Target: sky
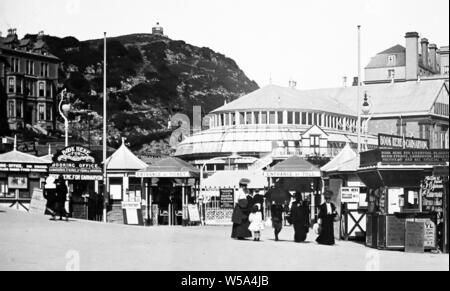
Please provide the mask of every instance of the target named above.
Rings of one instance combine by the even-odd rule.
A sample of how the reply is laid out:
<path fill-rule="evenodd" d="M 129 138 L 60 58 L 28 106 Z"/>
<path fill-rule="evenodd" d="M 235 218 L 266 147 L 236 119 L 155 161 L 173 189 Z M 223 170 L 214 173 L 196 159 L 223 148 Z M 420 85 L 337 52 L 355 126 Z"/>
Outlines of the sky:
<path fill-rule="evenodd" d="M 202 47 L 208 47 L 233 59 L 249 78 L 256 81 L 261 87 L 271 83 L 287 87 L 289 80 L 297 81 L 297 88 L 302 89 L 337 87 L 342 86 L 344 76 L 348 77 L 349 84 L 358 71 L 358 37 L 357 26 L 361 24 L 361 66 L 365 66 L 375 54 L 397 44 L 405 45 L 405 32 L 415 31 L 439 46 L 449 45 L 449 0 L 443 0 L 255 0 L 47 0 L 0 0 L 0 29 L 4 36 L 9 28 L 16 28 L 20 37 L 43 30 L 47 34 L 60 37 L 73 36 L 81 40 L 101 38 L 106 31 L 109 37 L 135 33 L 151 33 L 151 29 L 158 20 L 169 38 L 176 40 L 183 40 L 190 44 Z"/>

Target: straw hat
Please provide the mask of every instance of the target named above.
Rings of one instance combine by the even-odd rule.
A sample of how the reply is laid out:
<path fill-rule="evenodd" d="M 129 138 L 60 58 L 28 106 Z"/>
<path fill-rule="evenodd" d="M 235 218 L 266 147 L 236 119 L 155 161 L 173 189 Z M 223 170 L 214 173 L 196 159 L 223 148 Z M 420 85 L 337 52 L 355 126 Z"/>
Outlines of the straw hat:
<path fill-rule="evenodd" d="M 246 185 L 250 184 L 250 180 L 246 178 L 244 178 L 240 180 L 239 183 L 241 185 Z"/>

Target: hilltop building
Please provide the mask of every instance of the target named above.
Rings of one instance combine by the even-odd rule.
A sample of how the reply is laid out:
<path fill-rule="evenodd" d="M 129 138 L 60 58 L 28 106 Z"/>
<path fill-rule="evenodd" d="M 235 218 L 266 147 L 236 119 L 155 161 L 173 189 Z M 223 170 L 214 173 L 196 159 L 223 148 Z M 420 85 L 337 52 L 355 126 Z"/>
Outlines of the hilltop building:
<path fill-rule="evenodd" d="M 161 27 L 159 21 L 158 23 L 157 21 L 156 26 L 152 27 L 152 34 L 157 35 L 164 36 L 164 30 L 162 26 Z"/>
<path fill-rule="evenodd" d="M 2 87 L 6 92 L 7 116 L 10 129 L 15 130 L 26 127 L 26 125 L 30 125 L 44 133 L 56 129 L 56 118 L 58 73 L 60 62 L 58 58 L 50 53 L 44 39 L 44 33 L 40 32 L 35 41 L 31 39 L 24 39 L 20 40 L 17 35 L 16 29 L 10 29 L 6 37 L 0 37 L 0 59 L 6 60 L 8 65 L 2 65 L 1 76 Z"/>

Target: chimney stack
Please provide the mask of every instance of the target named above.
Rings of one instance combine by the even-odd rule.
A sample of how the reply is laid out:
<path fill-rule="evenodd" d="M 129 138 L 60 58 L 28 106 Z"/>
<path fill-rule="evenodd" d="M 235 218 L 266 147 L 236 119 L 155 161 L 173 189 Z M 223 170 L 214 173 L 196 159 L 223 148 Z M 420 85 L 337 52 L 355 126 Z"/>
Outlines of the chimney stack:
<path fill-rule="evenodd" d="M 419 63 L 418 44 L 419 34 L 416 32 L 409 32 L 405 34 L 406 44 L 406 80 L 417 80 L 417 78 L 419 74 L 418 67 Z"/>
<path fill-rule="evenodd" d="M 425 68 L 429 68 L 428 55 L 428 46 L 429 42 L 427 38 L 422 38 L 421 42 L 422 58 L 422 63 Z"/>
<path fill-rule="evenodd" d="M 437 64 L 437 45 L 435 44 L 430 44 L 429 47 L 430 65 L 433 72 L 437 72 L 438 71 Z"/>
<path fill-rule="evenodd" d="M 44 36 L 44 31 L 39 31 L 37 37 L 37 39 L 42 40 Z"/>

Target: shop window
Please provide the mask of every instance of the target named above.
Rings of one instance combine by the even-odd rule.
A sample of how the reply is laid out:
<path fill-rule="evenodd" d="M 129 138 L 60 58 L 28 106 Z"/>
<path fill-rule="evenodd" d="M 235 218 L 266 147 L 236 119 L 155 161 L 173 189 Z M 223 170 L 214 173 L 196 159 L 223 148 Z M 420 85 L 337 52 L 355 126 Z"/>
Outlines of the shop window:
<path fill-rule="evenodd" d="M 8 93 L 14 93 L 15 91 L 14 92 L 15 88 L 15 78 L 11 77 L 8 80 Z"/>
<path fill-rule="evenodd" d="M 8 194 L 8 187 L 7 180 L 0 180 L 0 198 L 6 198 Z"/>
<path fill-rule="evenodd" d="M 277 124 L 284 124 L 283 116 L 284 116 L 283 112 L 281 111 L 279 111 L 277 115 Z"/>
<path fill-rule="evenodd" d="M 45 106 L 42 104 L 40 104 L 39 107 L 39 113 L 38 117 L 39 115 L 39 120 L 42 121 L 46 120 L 45 119 Z"/>
<path fill-rule="evenodd" d="M 110 196 L 112 200 L 122 200 L 122 193 L 123 193 L 122 189 L 122 185 L 123 181 L 122 178 L 110 178 L 109 181 L 110 184 L 109 187 Z"/>
<path fill-rule="evenodd" d="M 403 195 L 399 195 L 399 205 L 402 212 L 415 211 L 419 211 L 419 189 L 417 188 L 404 188 L 403 191 Z"/>
<path fill-rule="evenodd" d="M 140 202 L 142 198 L 142 191 L 141 180 L 138 178 L 130 178 L 129 181 L 129 189 L 128 193 L 129 195 L 130 201 L 135 201 Z"/>
<path fill-rule="evenodd" d="M 288 112 L 288 121 L 287 119 L 288 124 L 294 124 L 294 112 Z"/>

